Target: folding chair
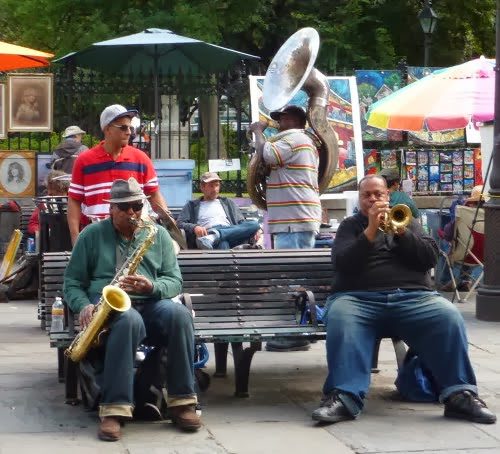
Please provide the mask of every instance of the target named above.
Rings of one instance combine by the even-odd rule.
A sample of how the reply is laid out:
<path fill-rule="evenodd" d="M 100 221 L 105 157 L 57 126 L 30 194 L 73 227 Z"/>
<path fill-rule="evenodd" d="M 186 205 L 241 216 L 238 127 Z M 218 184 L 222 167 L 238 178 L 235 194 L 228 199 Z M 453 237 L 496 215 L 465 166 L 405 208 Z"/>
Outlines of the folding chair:
<path fill-rule="evenodd" d="M 449 269 L 454 292 L 459 302 L 466 302 L 481 281 L 484 273 L 484 208 L 478 208 L 458 205 L 456 208 L 454 236 L 449 254 L 445 256 L 447 265 Z M 475 277 L 468 273 L 473 283 L 463 299 L 458 290 L 454 270 L 455 265 L 460 265 L 461 272 L 465 272 L 465 268 L 474 267 L 480 267 L 480 274 Z"/>

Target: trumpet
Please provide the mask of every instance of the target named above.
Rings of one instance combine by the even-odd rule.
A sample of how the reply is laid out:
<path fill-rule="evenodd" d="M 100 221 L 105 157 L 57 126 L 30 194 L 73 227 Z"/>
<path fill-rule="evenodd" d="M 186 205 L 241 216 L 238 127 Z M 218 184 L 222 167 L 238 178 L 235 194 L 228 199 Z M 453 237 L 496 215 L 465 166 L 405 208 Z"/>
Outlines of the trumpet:
<path fill-rule="evenodd" d="M 390 212 L 385 214 L 378 229 L 385 233 L 394 233 L 401 229 L 405 228 L 411 221 L 412 215 L 410 208 L 404 204 L 398 204 L 391 208 Z"/>

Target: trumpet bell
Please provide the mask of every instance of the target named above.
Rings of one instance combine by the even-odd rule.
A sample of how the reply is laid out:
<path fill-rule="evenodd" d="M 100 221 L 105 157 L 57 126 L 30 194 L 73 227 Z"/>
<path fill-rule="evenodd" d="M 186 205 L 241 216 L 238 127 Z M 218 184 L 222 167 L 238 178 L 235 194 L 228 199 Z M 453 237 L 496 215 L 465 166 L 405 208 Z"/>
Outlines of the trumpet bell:
<path fill-rule="evenodd" d="M 394 229 L 404 228 L 409 224 L 412 218 L 412 214 L 410 209 L 407 205 L 401 204 L 396 204 L 391 210 L 389 215 L 391 223 Z"/>
<path fill-rule="evenodd" d="M 277 110 L 285 106 L 302 87 L 312 70 L 319 50 L 320 40 L 318 32 L 313 28 L 307 27 L 299 30 L 287 39 L 276 54 L 270 64 L 266 73 L 263 86 L 263 102 L 266 108 L 272 111 Z"/>

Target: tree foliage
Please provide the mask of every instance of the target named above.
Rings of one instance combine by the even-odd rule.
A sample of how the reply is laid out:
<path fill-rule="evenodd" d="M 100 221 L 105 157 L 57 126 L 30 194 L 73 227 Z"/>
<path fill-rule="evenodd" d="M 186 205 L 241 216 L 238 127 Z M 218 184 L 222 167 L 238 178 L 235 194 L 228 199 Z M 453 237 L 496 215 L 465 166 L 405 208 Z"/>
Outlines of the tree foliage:
<path fill-rule="evenodd" d="M 418 66 L 423 63 L 423 36 L 417 16 L 423 5 L 423 0 L 279 0 L 115 0 L 111 2 L 98 0 L 0 0 L 0 31 L 2 40 L 53 52 L 60 56 L 68 52 L 82 49 L 94 42 L 128 34 L 154 27 L 171 29 L 175 32 L 261 56 L 264 68 L 287 37 L 299 28 L 309 26 L 316 28 L 321 36 L 321 49 L 317 67 L 329 74 L 355 69 L 394 68 L 400 58 L 405 56 L 409 64 Z M 433 7 L 439 17 L 431 52 L 431 65 L 436 66 L 452 65 L 482 54 L 493 57 L 495 41 L 495 0 L 434 0 Z"/>

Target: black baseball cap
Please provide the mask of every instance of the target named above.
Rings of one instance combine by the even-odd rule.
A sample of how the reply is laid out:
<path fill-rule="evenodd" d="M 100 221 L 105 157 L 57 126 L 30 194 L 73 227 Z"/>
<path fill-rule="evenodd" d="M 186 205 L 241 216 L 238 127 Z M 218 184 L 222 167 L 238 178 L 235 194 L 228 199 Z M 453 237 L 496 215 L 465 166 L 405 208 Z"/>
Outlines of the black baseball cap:
<path fill-rule="evenodd" d="M 278 121 L 280 116 L 285 113 L 291 115 L 293 115 L 300 119 L 301 121 L 305 122 L 307 117 L 306 112 L 302 107 L 293 105 L 289 105 L 279 110 L 271 112 L 270 116 L 273 120 Z"/>

